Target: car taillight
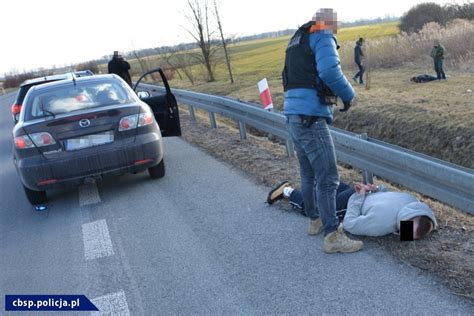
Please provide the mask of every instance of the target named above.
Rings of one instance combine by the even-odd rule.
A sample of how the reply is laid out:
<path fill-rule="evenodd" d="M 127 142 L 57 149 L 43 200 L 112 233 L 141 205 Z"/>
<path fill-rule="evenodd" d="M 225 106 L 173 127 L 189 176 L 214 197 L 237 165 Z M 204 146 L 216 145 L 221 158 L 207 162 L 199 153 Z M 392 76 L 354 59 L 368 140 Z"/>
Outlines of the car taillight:
<path fill-rule="evenodd" d="M 53 137 L 49 133 L 45 132 L 39 132 L 41 133 L 36 133 L 28 135 L 19 136 L 14 138 L 15 147 L 19 149 L 25 149 L 30 148 L 47 146 L 56 144 L 56 142 Z"/>
<path fill-rule="evenodd" d="M 21 104 L 14 104 L 13 106 L 12 104 L 11 111 L 13 115 L 18 114 L 20 113 L 22 106 Z"/>
<path fill-rule="evenodd" d="M 139 120 L 138 127 L 149 125 L 153 123 L 153 117 L 152 113 L 147 112 L 139 115 Z"/>
<path fill-rule="evenodd" d="M 120 120 L 119 127 L 119 131 L 124 131 L 136 128 L 138 124 L 138 115 L 131 115 L 129 116 L 124 117 Z"/>
<path fill-rule="evenodd" d="M 140 114 L 127 116 L 122 118 L 120 121 L 119 126 L 119 131 L 124 131 L 152 124 L 153 122 L 153 114 L 149 112 L 145 112 Z"/>

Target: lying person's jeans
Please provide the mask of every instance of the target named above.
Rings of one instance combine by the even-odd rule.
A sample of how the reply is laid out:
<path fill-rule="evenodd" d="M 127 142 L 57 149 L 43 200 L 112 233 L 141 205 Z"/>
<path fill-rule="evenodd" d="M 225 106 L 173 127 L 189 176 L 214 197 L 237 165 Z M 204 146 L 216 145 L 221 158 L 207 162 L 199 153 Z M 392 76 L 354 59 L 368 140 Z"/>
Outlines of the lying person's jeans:
<path fill-rule="evenodd" d="M 347 184 L 341 181 L 336 194 L 336 214 L 339 218 L 339 213 L 347 208 L 347 204 L 349 199 L 351 195 L 355 193 L 355 189 L 351 187 Z M 304 215 L 306 216 L 306 213 L 304 211 L 304 203 L 303 196 L 301 191 L 295 189 L 289 196 L 289 203 L 300 211 Z"/>

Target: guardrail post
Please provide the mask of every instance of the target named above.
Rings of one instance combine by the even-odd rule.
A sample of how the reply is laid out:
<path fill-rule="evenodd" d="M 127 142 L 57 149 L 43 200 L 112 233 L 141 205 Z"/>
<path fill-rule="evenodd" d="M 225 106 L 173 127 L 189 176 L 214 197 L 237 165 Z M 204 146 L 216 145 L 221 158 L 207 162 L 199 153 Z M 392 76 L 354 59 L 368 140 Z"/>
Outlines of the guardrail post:
<path fill-rule="evenodd" d="M 193 107 L 189 105 L 188 107 L 191 118 L 191 119 L 194 123 L 196 120 L 194 109 Z"/>
<path fill-rule="evenodd" d="M 215 129 L 216 128 L 217 128 L 216 118 L 215 117 L 215 113 L 211 112 L 209 112 L 209 115 L 211 127 Z"/>
<path fill-rule="evenodd" d="M 287 140 L 286 143 L 286 149 L 288 157 L 293 157 L 295 156 L 294 149 L 294 145 L 292 141 L 291 140 Z"/>
<path fill-rule="evenodd" d="M 246 139 L 247 139 L 246 131 L 246 127 L 245 123 L 239 121 L 239 125 L 240 137 L 241 140 Z"/>
<path fill-rule="evenodd" d="M 364 170 L 362 171 L 363 175 L 363 180 L 364 184 L 373 184 L 373 174 L 370 172 L 366 170 Z M 362 133 L 362 134 L 358 136 L 363 140 L 367 140 L 368 138 L 368 137 L 367 133 Z"/>

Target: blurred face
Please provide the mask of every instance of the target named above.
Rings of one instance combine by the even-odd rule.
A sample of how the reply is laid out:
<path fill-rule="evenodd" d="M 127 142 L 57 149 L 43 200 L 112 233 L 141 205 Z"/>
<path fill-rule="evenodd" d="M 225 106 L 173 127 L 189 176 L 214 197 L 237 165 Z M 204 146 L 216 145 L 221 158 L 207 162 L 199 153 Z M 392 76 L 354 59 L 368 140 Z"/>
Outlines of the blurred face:
<path fill-rule="evenodd" d="M 434 42 L 434 46 L 439 46 L 440 45 L 440 41 L 439 40 L 435 40 Z"/>
<path fill-rule="evenodd" d="M 326 9 L 321 9 L 316 12 L 312 20 L 321 25 L 324 31 L 334 34 L 338 33 L 337 32 L 338 26 L 337 17 L 337 13 L 330 8 L 324 8 Z"/>
<path fill-rule="evenodd" d="M 424 237 L 425 236 L 420 236 L 416 233 L 418 229 L 419 225 L 420 217 L 416 217 L 412 219 L 413 221 L 413 238 L 414 240 L 418 240 Z M 433 230 L 433 224 L 431 224 L 431 226 L 430 230 L 427 235 Z"/>

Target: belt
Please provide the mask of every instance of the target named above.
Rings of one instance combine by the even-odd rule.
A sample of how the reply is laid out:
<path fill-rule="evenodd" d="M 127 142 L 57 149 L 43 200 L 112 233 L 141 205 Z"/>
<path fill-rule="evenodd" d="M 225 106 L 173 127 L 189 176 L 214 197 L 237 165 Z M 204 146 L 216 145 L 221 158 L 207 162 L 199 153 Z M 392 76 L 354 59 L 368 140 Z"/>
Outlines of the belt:
<path fill-rule="evenodd" d="M 301 120 L 301 124 L 306 127 L 309 127 L 314 123 L 318 121 L 326 121 L 326 118 L 317 116 L 313 116 L 299 115 Z"/>

